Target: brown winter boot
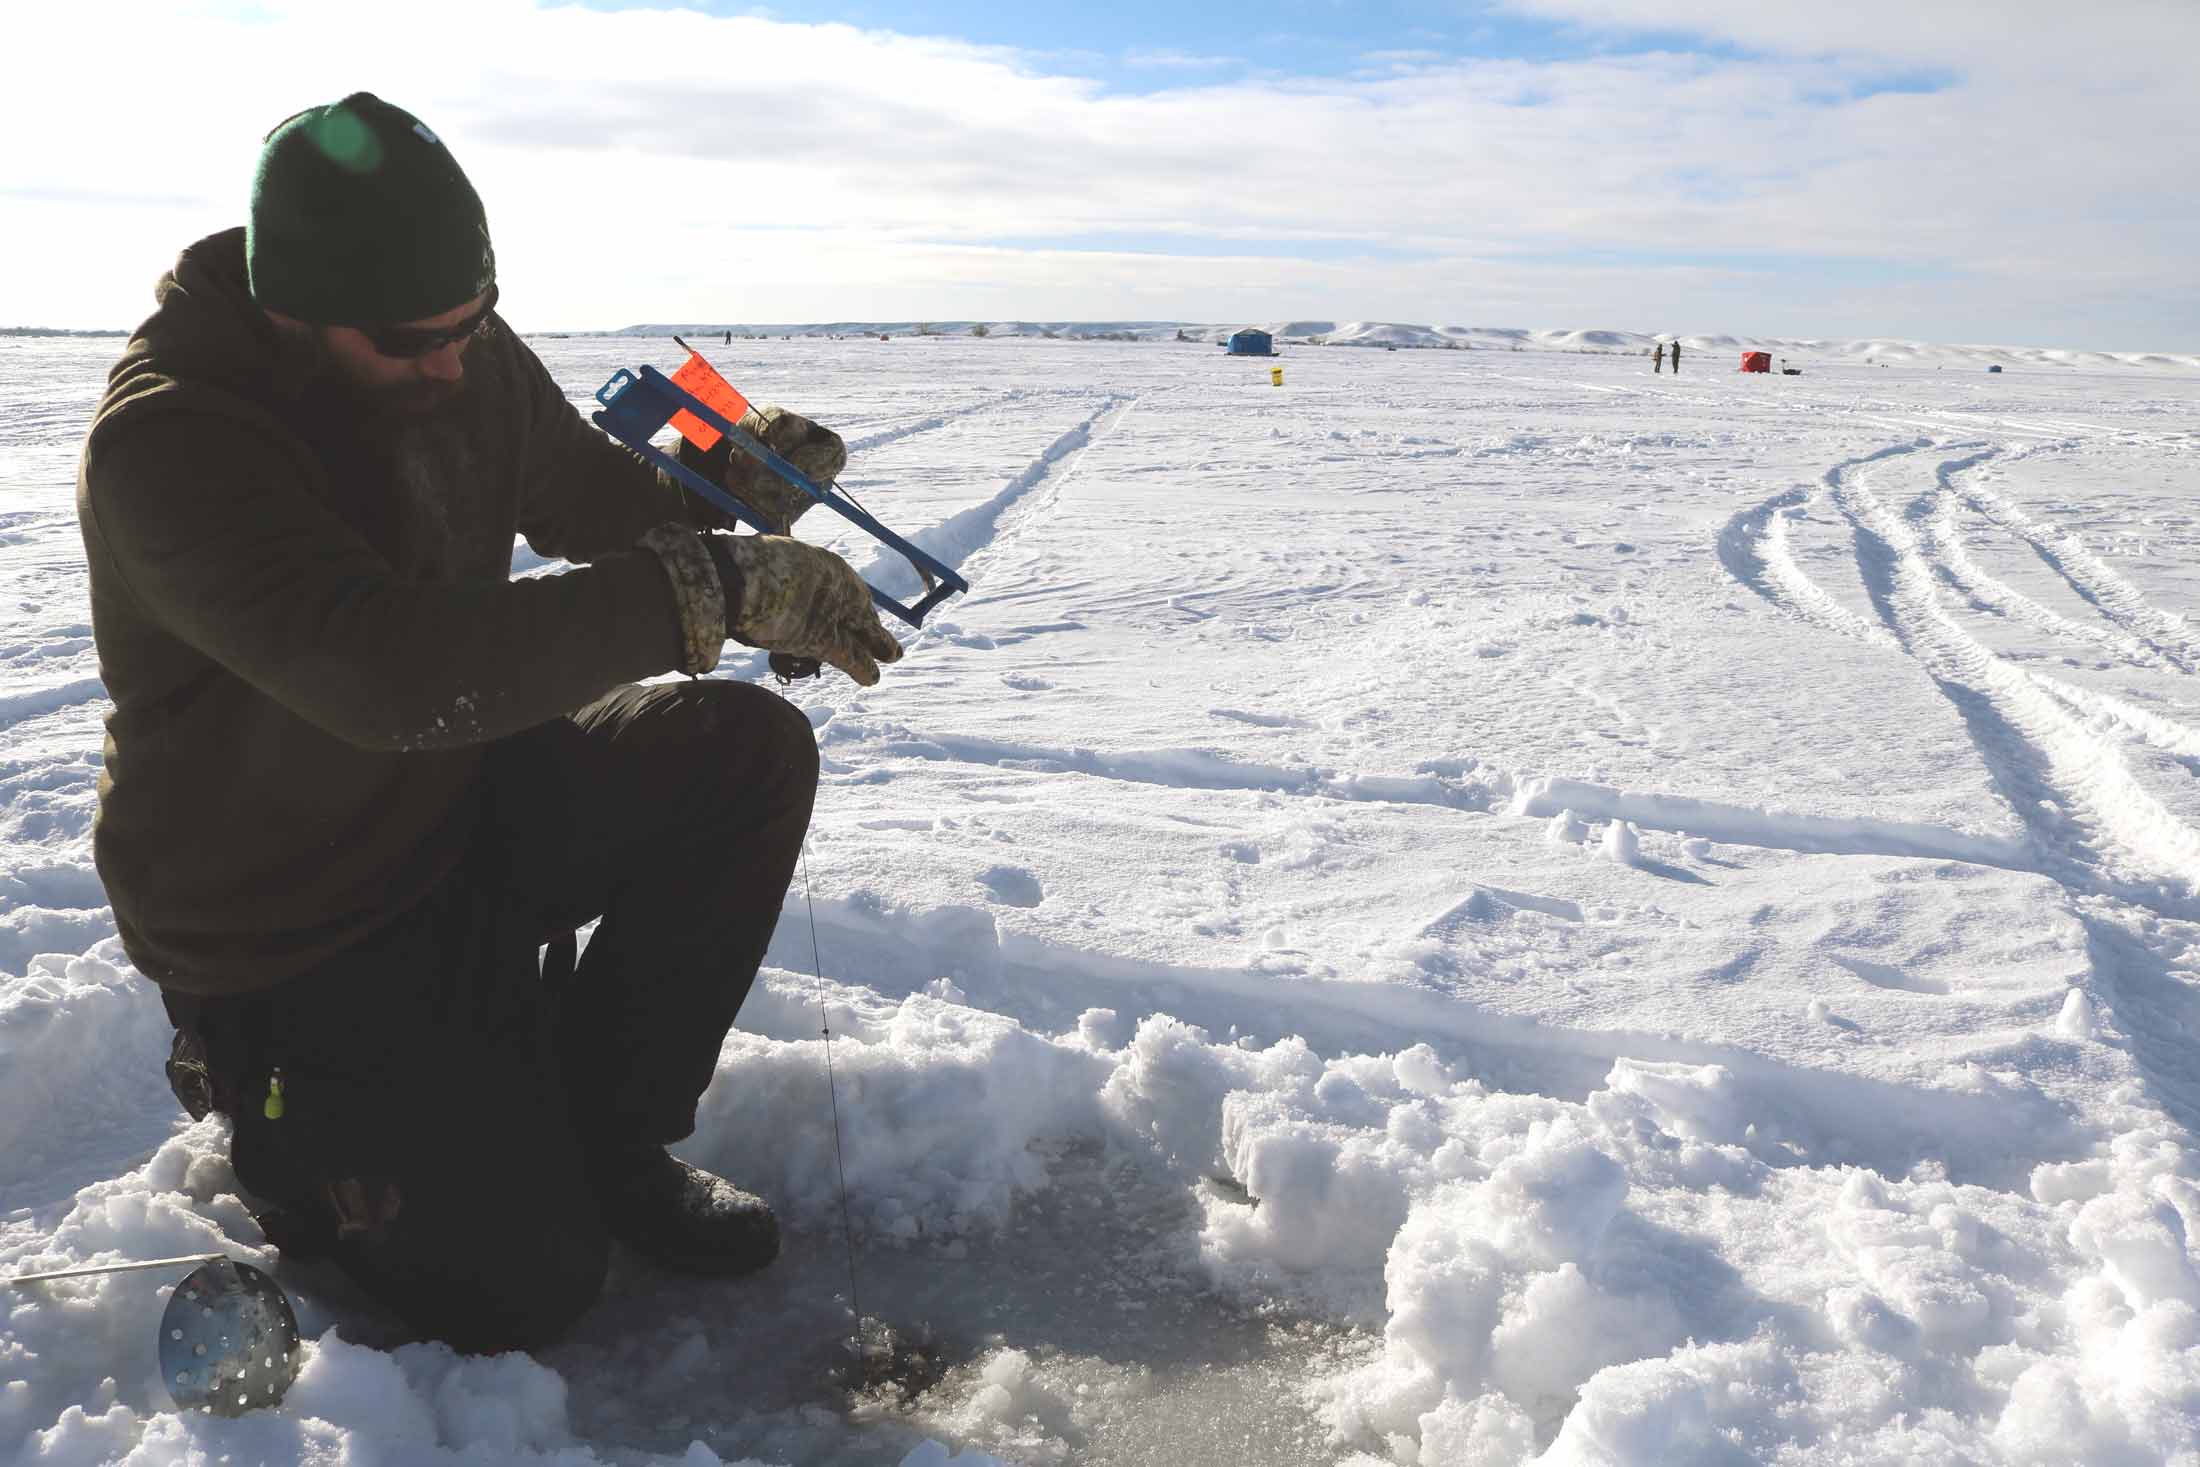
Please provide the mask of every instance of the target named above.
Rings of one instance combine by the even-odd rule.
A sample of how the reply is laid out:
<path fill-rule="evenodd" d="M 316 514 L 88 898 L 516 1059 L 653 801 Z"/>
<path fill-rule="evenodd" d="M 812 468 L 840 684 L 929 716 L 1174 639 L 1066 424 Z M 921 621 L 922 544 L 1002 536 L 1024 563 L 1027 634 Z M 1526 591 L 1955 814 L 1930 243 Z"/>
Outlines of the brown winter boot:
<path fill-rule="evenodd" d="M 724 1278 L 748 1274 L 772 1262 L 779 1250 L 778 1224 L 769 1204 L 720 1177 L 675 1158 L 656 1144 L 633 1144 L 606 1149 L 593 1156 L 588 1174 L 608 1232 L 617 1240 L 668 1269 L 700 1276 Z"/>

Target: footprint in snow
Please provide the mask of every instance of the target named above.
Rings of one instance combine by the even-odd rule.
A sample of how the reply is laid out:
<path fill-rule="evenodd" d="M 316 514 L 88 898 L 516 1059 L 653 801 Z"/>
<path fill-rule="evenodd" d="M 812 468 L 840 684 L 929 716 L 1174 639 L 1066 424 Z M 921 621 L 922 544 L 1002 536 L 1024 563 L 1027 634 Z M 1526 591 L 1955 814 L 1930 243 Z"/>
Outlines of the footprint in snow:
<path fill-rule="evenodd" d="M 1224 707 L 1208 709 L 1209 717 L 1234 721 L 1267 728 L 1303 728 L 1309 726 L 1305 720 L 1287 715 L 1270 714 Z"/>
<path fill-rule="evenodd" d="M 1814 1022 L 1822 1023 L 1851 1034 L 1861 1035 L 1864 1031 L 1862 1025 L 1833 1011 L 1822 999 L 1812 999 L 1806 1007 L 1807 1017 Z"/>
<path fill-rule="evenodd" d="M 977 881 L 988 889 L 994 899 L 1002 904 L 1025 908 L 1037 907 L 1044 899 L 1043 888 L 1034 874 L 1023 868 L 1001 865 L 988 868 L 977 876 Z"/>

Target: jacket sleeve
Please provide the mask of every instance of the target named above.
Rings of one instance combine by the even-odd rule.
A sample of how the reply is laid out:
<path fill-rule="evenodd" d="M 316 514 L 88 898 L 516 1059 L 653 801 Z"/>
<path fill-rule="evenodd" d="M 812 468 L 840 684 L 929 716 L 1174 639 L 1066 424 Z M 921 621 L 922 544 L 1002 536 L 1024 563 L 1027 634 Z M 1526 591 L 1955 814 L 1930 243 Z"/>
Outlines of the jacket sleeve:
<path fill-rule="evenodd" d="M 649 529 L 669 522 L 719 529 L 725 519 L 713 507 L 694 499 L 675 481 L 594 426 L 572 406 L 533 352 L 515 338 L 517 397 L 527 405 L 529 425 L 521 455 L 520 532 L 538 554 L 582 563 L 629 548 Z"/>
<path fill-rule="evenodd" d="M 309 492 L 292 457 L 248 425 L 208 414 L 169 412 L 135 422 L 86 455 L 84 527 L 104 545 L 124 587 L 156 625 L 206 655 L 300 717 L 353 745 L 390 752 L 456 746 L 494 739 L 570 712 L 620 684 L 680 668 L 697 636 L 684 622 L 674 571 L 663 550 L 628 549 L 562 575 L 507 582 L 424 582 L 401 578 L 376 550 Z M 692 535 L 681 535 L 685 548 L 704 554 Z"/>

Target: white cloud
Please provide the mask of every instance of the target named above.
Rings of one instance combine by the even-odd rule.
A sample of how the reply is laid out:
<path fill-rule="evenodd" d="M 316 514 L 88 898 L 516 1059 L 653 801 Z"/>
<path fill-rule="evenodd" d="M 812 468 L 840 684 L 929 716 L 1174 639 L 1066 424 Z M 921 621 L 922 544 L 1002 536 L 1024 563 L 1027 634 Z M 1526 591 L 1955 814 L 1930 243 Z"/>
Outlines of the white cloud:
<path fill-rule="evenodd" d="M 1126 52 L 1123 59 L 1126 65 L 1139 68 L 1190 70 L 1208 70 L 1240 66 L 1245 64 L 1241 58 L 1219 55 L 1194 54 L 1167 48 L 1137 48 Z"/>
<path fill-rule="evenodd" d="M 1775 54 L 1856 56 L 1913 64 L 1953 65 L 2049 78 L 2084 87 L 2119 77 L 2189 78 L 2189 60 L 2200 45 L 2200 8 L 2181 0 L 1947 0 L 1841 0 L 1840 4 L 1765 3 L 1761 0 L 1497 0 L 1505 10 L 1574 24 L 1592 33 L 1684 33 Z"/>
<path fill-rule="evenodd" d="M 573 326 L 686 316 L 737 320 L 1274 315 L 1987 338 L 2188 350 L 2200 327 L 2184 257 L 2194 231 L 2185 76 L 2164 50 L 2190 41 L 2200 6 L 1936 3 L 1753 6 L 1710 0 L 1515 0 L 1516 7 L 1588 26 L 1697 30 L 1757 56 L 1663 54 L 1416 65 L 1382 77 L 1245 81 L 1115 95 L 1055 56 L 768 18 L 397 1 L 369 8 L 278 3 L 233 16 L 107 6 L 17 20 L 23 54 L 84 60 L 11 77 L 0 125 L 40 146 L 9 148 L 0 171 L 0 323 L 121 324 L 142 313 L 150 279 L 190 237 L 240 220 L 259 135 L 292 110 L 364 86 L 413 109 L 449 139 L 490 206 L 511 315 L 525 326 Z M 1358 238 L 1408 247 L 1415 261 L 1181 257 L 988 247 L 991 241 L 1189 233 L 1250 240 Z M 1892 67 L 1946 70 L 1945 89 L 1853 98 Z M 1825 262 L 1778 272 L 1736 267 L 1751 252 L 1789 252 Z M 1634 267 L 1578 262 L 1649 251 Z"/>

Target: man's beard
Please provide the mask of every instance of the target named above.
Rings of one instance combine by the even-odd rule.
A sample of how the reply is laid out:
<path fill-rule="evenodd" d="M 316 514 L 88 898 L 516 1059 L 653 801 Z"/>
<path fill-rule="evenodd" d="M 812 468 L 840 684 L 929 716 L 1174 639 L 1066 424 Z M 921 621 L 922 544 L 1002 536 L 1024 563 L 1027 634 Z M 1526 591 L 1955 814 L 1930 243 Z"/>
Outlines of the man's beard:
<path fill-rule="evenodd" d="M 401 426 L 436 417 L 456 403 L 466 392 L 465 378 L 457 381 L 437 380 L 416 380 L 374 387 L 351 386 L 351 391 L 363 415 L 371 421 Z"/>
<path fill-rule="evenodd" d="M 413 378 L 387 384 L 361 384 L 346 374 L 316 327 L 277 327 L 279 373 L 294 386 L 300 400 L 322 422 L 345 425 L 360 439 L 370 441 L 402 436 L 414 428 L 430 424 L 451 410 L 468 392 L 468 378 L 455 381 Z"/>

